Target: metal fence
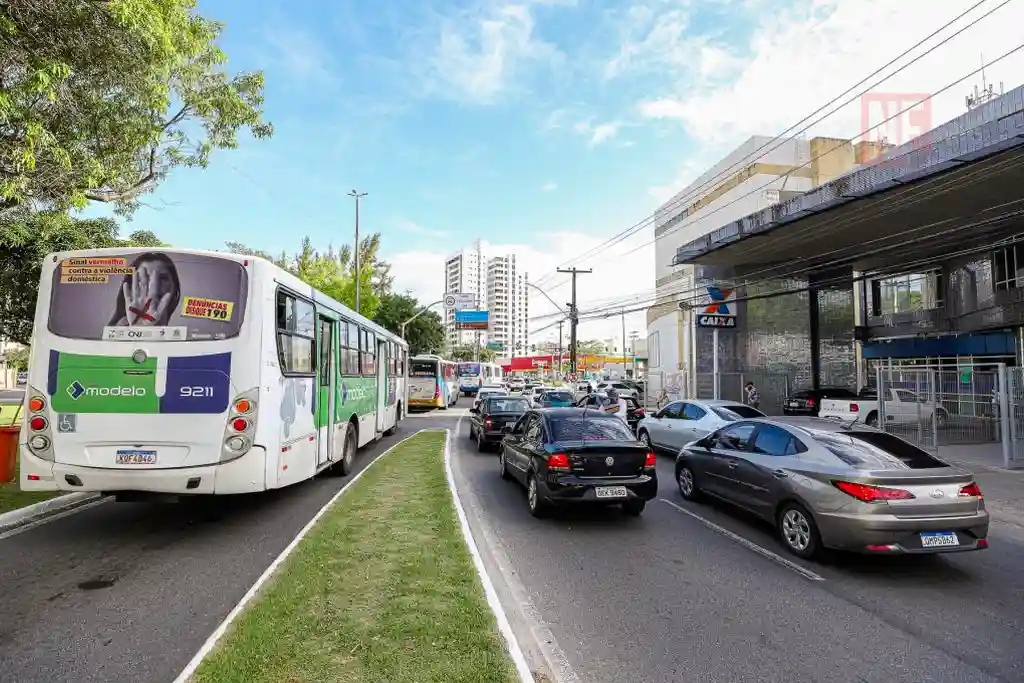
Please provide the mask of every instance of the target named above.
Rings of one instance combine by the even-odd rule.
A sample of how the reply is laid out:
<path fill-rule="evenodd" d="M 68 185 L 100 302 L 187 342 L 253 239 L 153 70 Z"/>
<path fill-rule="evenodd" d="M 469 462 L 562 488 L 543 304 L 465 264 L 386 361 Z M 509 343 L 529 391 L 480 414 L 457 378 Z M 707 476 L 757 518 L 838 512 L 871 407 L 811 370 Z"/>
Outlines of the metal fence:
<path fill-rule="evenodd" d="M 925 449 L 934 450 L 944 447 L 976 445 L 993 447 L 1001 453 L 1004 467 L 1024 465 L 1024 368 L 988 365 L 979 367 L 972 365 L 950 366 L 877 367 L 870 385 L 878 394 L 865 396 L 860 406 L 864 419 Z"/>
<path fill-rule="evenodd" d="M 745 386 L 748 381 L 753 382 L 760 396 L 759 409 L 768 415 L 781 415 L 783 406 L 791 391 L 789 376 L 775 373 L 750 371 L 746 372 L 726 372 L 718 374 L 719 392 L 718 399 L 746 403 Z M 714 383 L 715 378 L 713 373 L 696 373 L 695 398 L 706 399 L 715 399 Z"/>
<path fill-rule="evenodd" d="M 646 378 L 646 389 L 641 399 L 644 408 L 649 412 L 654 412 L 669 402 L 685 398 L 689 395 L 687 391 L 686 372 L 648 371 Z"/>

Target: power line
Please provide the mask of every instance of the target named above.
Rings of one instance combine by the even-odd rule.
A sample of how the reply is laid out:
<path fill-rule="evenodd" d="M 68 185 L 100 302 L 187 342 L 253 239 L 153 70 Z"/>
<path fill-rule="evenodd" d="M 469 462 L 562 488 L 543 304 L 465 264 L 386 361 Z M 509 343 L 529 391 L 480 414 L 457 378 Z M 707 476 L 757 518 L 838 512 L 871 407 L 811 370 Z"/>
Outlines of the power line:
<path fill-rule="evenodd" d="M 703 183 L 695 189 L 662 207 L 651 217 L 646 218 L 580 255 L 571 259 L 566 263 L 573 263 L 608 246 L 618 243 L 655 222 L 658 215 L 678 206 L 724 176 L 739 165 L 749 160 L 772 142 L 768 142 Z M 772 141 L 779 143 L 758 157 L 763 157 L 786 142 L 780 137 L 795 128 L 895 63 L 989 0 L 980 0 L 977 3 L 842 93 L 786 130 Z M 915 63 L 1011 2 L 1013 0 L 1004 0 L 1001 4 L 990 10 L 969 25 L 961 28 L 890 74 L 801 129 L 798 134 L 819 123 L 867 92 Z M 837 146 L 790 170 L 787 174 L 804 167 L 838 148 Z M 967 78 L 978 73 L 980 69 L 967 75 L 932 95 L 940 94 Z M 748 196 L 751 192 L 701 217 L 706 218 Z M 849 142 L 896 118 L 891 117 L 845 142 Z M 990 63 L 997 62 L 1020 49 L 1023 45 Z M 630 251 L 627 255 L 651 243 L 647 242 Z M 554 289 L 563 286 L 567 280 L 550 287 Z M 775 180 L 773 180 L 753 192 L 761 191 Z M 537 281 L 542 282 L 553 276 L 549 274 Z M 675 233 L 682 225 L 663 234 Z M 930 98 L 926 98 L 913 105 L 914 107 Z M 901 115 L 905 109 L 895 116 Z"/>

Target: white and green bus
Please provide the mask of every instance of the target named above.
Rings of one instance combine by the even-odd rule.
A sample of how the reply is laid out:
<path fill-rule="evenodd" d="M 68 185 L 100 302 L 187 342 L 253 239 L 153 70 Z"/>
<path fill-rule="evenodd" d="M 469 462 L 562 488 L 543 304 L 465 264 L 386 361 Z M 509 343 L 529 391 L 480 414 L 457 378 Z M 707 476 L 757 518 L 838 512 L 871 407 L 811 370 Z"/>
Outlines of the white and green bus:
<path fill-rule="evenodd" d="M 289 486 L 327 470 L 343 474 L 352 471 L 356 450 L 394 431 L 405 413 L 407 342 L 262 258 L 183 249 L 100 249 L 50 254 L 43 263 L 31 349 L 20 450 L 22 490 L 98 491 L 130 498 L 143 494 L 240 494 Z"/>

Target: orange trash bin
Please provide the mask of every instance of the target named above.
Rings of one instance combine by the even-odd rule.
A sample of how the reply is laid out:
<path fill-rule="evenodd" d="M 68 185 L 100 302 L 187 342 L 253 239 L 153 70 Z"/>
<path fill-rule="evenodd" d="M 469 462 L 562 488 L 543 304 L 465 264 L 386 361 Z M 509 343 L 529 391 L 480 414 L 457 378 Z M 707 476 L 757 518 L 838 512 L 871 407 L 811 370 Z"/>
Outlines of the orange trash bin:
<path fill-rule="evenodd" d="M 20 428 L 18 425 L 13 427 L 0 427 L 0 484 L 12 482 L 15 478 L 17 467 L 17 459 Z"/>

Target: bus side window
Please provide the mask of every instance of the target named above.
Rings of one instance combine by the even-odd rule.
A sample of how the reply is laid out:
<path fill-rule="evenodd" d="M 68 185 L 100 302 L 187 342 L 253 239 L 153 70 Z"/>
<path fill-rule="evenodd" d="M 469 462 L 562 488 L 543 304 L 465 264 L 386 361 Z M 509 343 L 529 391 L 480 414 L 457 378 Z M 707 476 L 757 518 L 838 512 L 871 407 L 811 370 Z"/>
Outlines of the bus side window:
<path fill-rule="evenodd" d="M 342 374 L 351 376 L 360 374 L 359 367 L 359 353 L 358 349 L 359 343 L 358 328 L 355 324 L 343 321 L 341 338 L 340 342 L 342 346 L 341 357 Z"/>
<path fill-rule="evenodd" d="M 374 333 L 364 330 L 365 342 L 364 347 L 365 349 L 362 364 L 363 374 L 370 376 L 375 376 L 377 367 L 376 362 L 376 336 Z"/>
<path fill-rule="evenodd" d="M 314 308 L 310 303 L 291 295 L 284 291 L 277 291 L 277 316 L 276 316 L 278 356 L 282 373 L 310 375 L 314 373 L 315 361 L 315 345 Z"/>

